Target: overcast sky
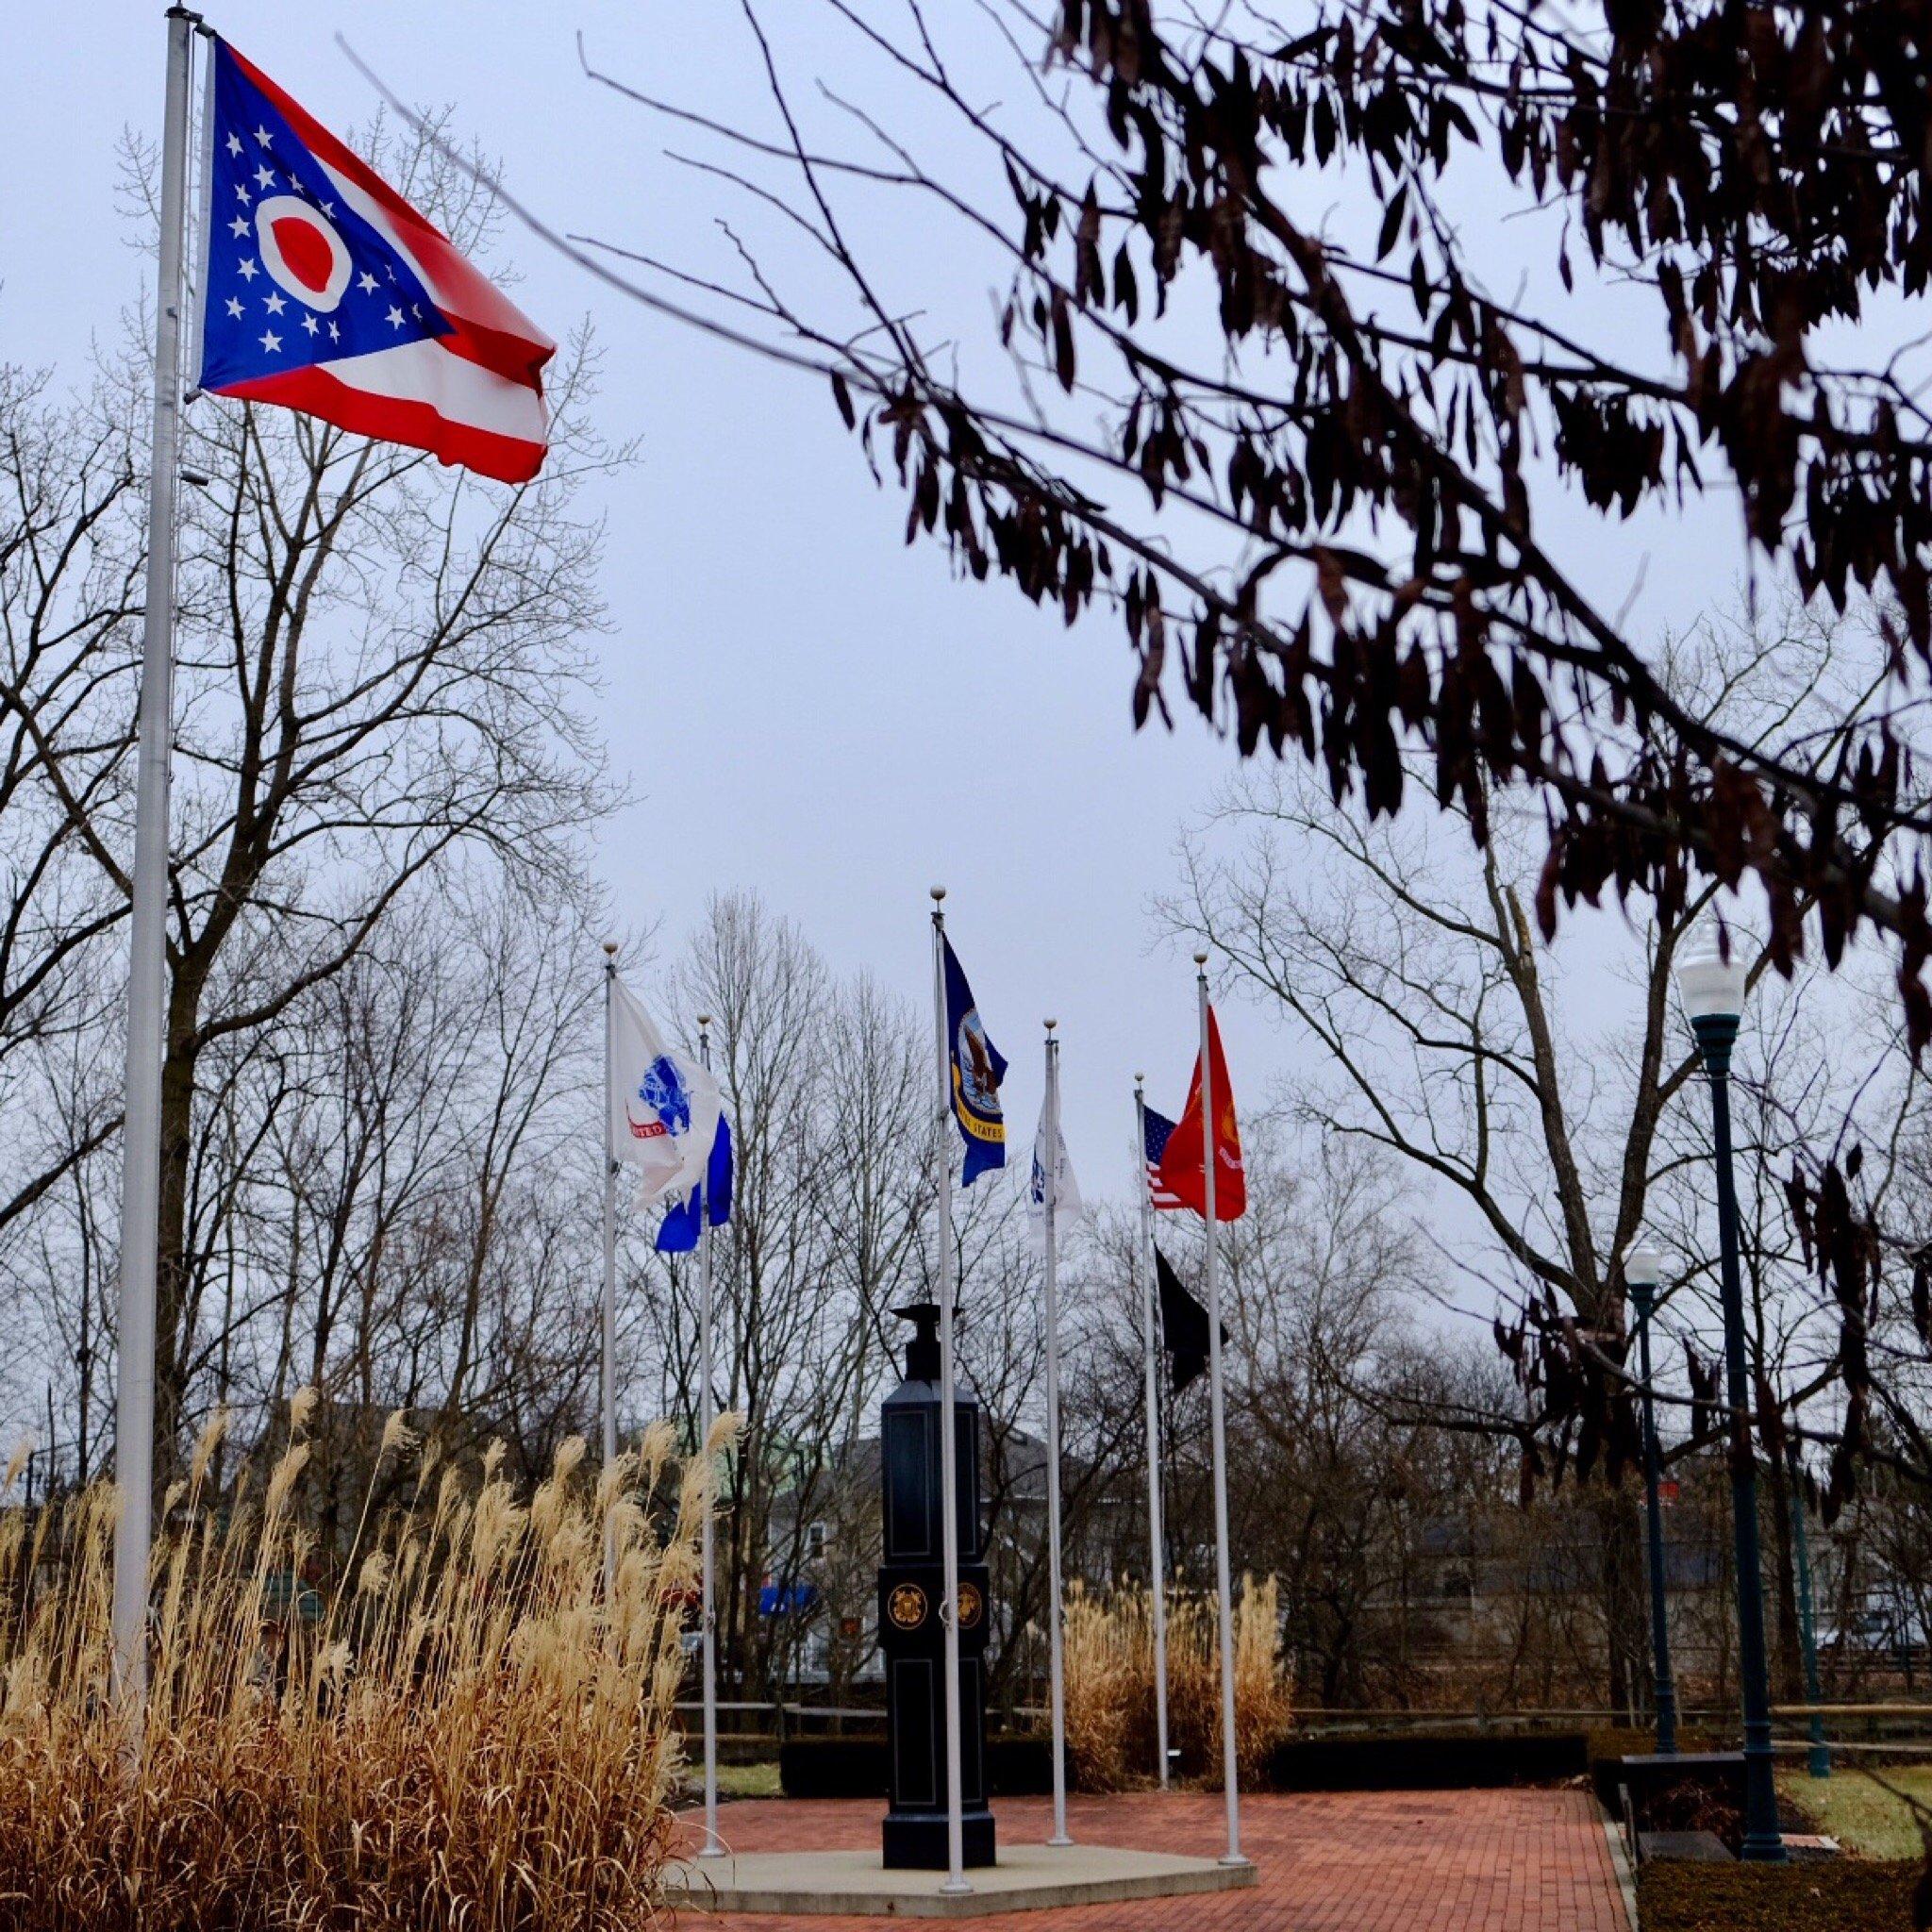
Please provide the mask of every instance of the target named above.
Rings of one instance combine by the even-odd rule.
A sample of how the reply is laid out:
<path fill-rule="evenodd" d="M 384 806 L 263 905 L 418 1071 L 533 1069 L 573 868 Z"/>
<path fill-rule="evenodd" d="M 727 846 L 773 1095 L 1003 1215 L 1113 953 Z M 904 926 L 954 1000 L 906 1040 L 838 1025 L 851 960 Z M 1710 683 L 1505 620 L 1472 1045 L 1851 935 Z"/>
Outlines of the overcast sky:
<path fill-rule="evenodd" d="M 714 887 L 751 886 L 797 921 L 839 968 L 868 967 L 916 1000 L 927 997 L 926 887 L 947 884 L 953 934 L 992 1035 L 1013 1062 L 1008 1114 L 1024 1146 L 1039 1103 L 1041 1017 L 1060 1020 L 1068 1138 L 1090 1195 L 1124 1191 L 1132 1072 L 1144 1066 L 1155 1104 L 1176 1108 L 1194 1046 L 1190 964 L 1153 945 L 1147 896 L 1170 883 L 1174 833 L 1234 768 L 1234 753 L 1190 712 L 1173 732 L 1130 730 L 1128 652 L 1110 620 L 1068 634 L 1004 588 L 956 585 L 936 547 L 905 548 L 901 499 L 876 491 L 823 390 L 651 316 L 514 231 L 502 250 L 523 274 L 519 303 L 556 335 L 590 316 L 607 357 L 601 409 L 610 437 L 640 439 L 640 464 L 606 490 L 611 633 L 602 643 L 610 756 L 641 796 L 603 842 L 602 873 L 637 923 L 660 918 L 674 944 Z M 650 89 L 727 111 L 766 112 L 739 11 L 715 0 L 569 5 L 344 0 L 315 8 L 235 0 L 210 21 L 325 123 L 345 131 L 373 113 L 376 98 L 332 42 L 338 30 L 407 98 L 454 106 L 459 129 L 500 156 L 505 179 L 547 218 L 678 259 L 721 262 L 717 191 L 662 157 L 666 131 L 581 77 L 574 40 L 580 26 L 601 63 Z M 0 67 L 0 356 L 81 375 L 91 338 L 107 339 L 149 274 L 115 210 L 116 142 L 124 125 L 153 133 L 161 117 L 162 9 L 128 0 L 93 0 L 48 21 Z M 1598 548 L 1595 587 L 1613 609 L 1635 590 L 1640 622 L 1681 622 L 1720 589 L 1707 524 Z M 1257 1104 L 1294 1065 L 1295 1046 L 1264 1014 L 1236 1006 L 1224 1017 L 1237 1096 Z M 895 267 L 947 277 L 949 241 L 910 223 L 884 235 Z M 819 10 L 785 0 L 795 73 L 812 71 Z M 984 280 L 959 294 L 969 327 L 987 314 Z M 841 81 L 843 45 L 822 53 Z"/>

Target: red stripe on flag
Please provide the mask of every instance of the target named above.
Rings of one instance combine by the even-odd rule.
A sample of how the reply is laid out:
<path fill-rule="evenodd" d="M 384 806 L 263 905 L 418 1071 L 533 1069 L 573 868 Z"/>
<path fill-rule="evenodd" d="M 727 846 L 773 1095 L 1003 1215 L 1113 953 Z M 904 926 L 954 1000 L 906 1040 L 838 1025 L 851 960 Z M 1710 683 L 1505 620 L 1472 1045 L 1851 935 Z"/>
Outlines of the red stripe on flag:
<path fill-rule="evenodd" d="M 509 437 L 450 420 L 426 402 L 378 395 L 353 388 L 329 374 L 325 364 L 225 387 L 222 392 L 243 400 L 274 404 L 311 413 L 356 434 L 422 448 L 448 465 L 459 465 L 508 484 L 528 481 L 537 475 L 546 451 L 543 443 Z"/>

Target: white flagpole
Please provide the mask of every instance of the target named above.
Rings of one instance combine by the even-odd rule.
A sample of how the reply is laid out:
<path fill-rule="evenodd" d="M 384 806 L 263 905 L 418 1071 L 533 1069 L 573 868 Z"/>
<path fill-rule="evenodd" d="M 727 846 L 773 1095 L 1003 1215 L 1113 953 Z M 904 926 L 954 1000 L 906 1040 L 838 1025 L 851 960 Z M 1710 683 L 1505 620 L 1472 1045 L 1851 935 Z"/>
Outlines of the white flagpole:
<path fill-rule="evenodd" d="M 1240 1842 L 1240 1813 L 1236 1758 L 1234 1637 L 1230 1575 L 1224 1411 L 1221 1335 L 1221 1306 L 1218 1261 L 1216 1107 L 1210 1049 L 1208 990 L 1205 969 L 1208 954 L 1196 953 L 1200 1041 L 1201 1093 L 1204 1142 L 1204 1202 L 1207 1226 L 1206 1278 L 1209 1340 L 1210 1405 L 1220 1648 L 1224 1778 L 1228 1847 L 1219 1861 L 1224 1865 L 1246 1865 Z"/>
<path fill-rule="evenodd" d="M 958 1541 L 954 1343 L 954 1300 L 950 1150 L 952 1103 L 948 1051 L 943 952 L 943 886 L 931 888 L 936 1042 L 940 1102 L 936 1151 L 937 1232 L 941 1324 L 941 1421 L 943 1669 L 943 1699 L 948 1818 L 948 1875 L 940 1890 L 954 1894 L 972 1891 L 963 1869 L 962 1754 L 958 1609 Z"/>
<path fill-rule="evenodd" d="M 1140 1204 L 1141 1299 L 1151 1580 L 1158 1780 L 1161 1790 L 1169 1787 L 1169 1766 L 1164 1541 L 1161 1500 L 1156 1323 L 1157 1286 L 1155 1276 L 1152 1197 L 1147 1169 L 1143 1075 L 1137 1073 L 1135 1091 L 1136 1117 L 1135 1173 Z"/>
<path fill-rule="evenodd" d="M 615 1366 L 616 1243 L 618 1153 L 612 1138 L 615 1070 L 614 1008 L 617 942 L 607 940 L 602 947 L 606 957 L 604 995 L 605 1058 L 603 1234 L 603 1268 L 600 1302 L 600 1408 L 602 1461 L 607 1469 L 616 1461 Z M 607 1598 L 614 1586 L 615 1549 L 611 1524 L 606 1523 L 605 1580 Z"/>
<path fill-rule="evenodd" d="M 153 413 L 132 887 L 124 1127 L 115 1448 L 119 1510 L 115 1532 L 111 1623 L 115 1686 L 125 1721 L 140 1725 L 147 1687 L 146 1637 L 154 1454 L 160 1108 L 166 985 L 165 931 L 172 724 L 174 556 L 181 402 L 181 329 L 192 34 L 197 16 L 178 6 L 169 8 L 158 236 Z"/>
<path fill-rule="evenodd" d="M 1045 1020 L 1045 1155 L 1043 1179 L 1044 1295 L 1047 1437 L 1046 1451 L 1049 1579 L 1050 1693 L 1052 1723 L 1053 1833 L 1047 1843 L 1057 1847 L 1072 1845 L 1066 1821 L 1061 1551 L 1060 1431 L 1057 1216 L 1059 1155 L 1058 1044 L 1054 1032 L 1056 1021 Z"/>
<path fill-rule="evenodd" d="M 717 1831 L 717 1738 L 714 1523 L 715 1498 L 706 1506 L 702 1530 L 702 1652 L 704 1749 L 705 1837 L 699 1857 L 719 1857 L 726 1855 Z M 700 1333 L 702 1443 L 708 1444 L 715 1420 L 713 1288 L 708 1160 L 699 1201 Z M 709 1015 L 700 1015 L 700 1058 L 708 1072 L 710 1066 Z M 715 1478 L 715 1461 L 709 1473 Z"/>

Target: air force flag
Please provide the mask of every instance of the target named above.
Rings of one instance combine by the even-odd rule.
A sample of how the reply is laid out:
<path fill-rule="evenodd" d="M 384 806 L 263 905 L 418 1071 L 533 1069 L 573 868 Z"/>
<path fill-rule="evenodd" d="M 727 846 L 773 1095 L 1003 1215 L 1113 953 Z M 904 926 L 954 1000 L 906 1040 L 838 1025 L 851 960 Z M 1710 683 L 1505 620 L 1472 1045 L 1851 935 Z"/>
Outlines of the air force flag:
<path fill-rule="evenodd" d="M 992 1044 L 981 1021 L 971 991 L 949 941 L 943 941 L 943 958 L 947 1047 L 951 1086 L 950 1105 L 965 1146 L 960 1185 L 969 1187 L 982 1172 L 1005 1165 L 1005 1126 L 999 1092 L 1008 1063 Z"/>
<path fill-rule="evenodd" d="M 610 1057 L 608 1143 L 612 1161 L 626 1162 L 639 1172 L 639 1206 L 690 1195 L 704 1180 L 722 1121 L 722 1097 L 715 1080 L 702 1065 L 667 1046 L 642 1006 L 621 982 L 612 981 L 608 1049 Z"/>

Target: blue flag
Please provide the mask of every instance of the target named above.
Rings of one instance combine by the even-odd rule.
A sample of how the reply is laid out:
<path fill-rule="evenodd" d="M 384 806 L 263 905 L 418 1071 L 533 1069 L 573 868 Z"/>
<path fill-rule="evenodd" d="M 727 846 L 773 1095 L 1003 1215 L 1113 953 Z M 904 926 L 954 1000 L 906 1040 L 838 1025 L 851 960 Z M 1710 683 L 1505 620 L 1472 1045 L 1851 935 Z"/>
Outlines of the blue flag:
<path fill-rule="evenodd" d="M 951 1107 L 965 1147 L 960 1185 L 969 1187 L 982 1172 L 1005 1165 L 1005 1130 L 999 1091 L 1008 1064 L 988 1038 L 968 984 L 949 941 L 942 939 Z"/>
<path fill-rule="evenodd" d="M 701 1218 L 708 1213 L 711 1226 L 724 1225 L 730 1218 L 733 1179 L 733 1149 L 728 1120 L 721 1114 L 710 1150 L 705 1179 L 683 1201 L 674 1204 L 666 1214 L 655 1243 L 658 1252 L 671 1254 L 695 1251 L 700 1238 Z"/>

